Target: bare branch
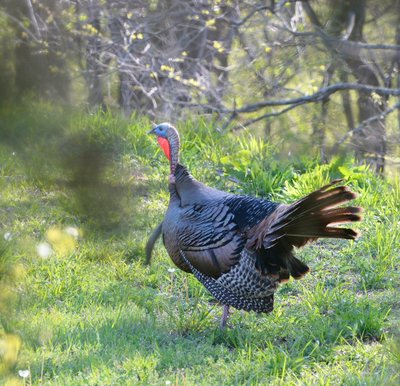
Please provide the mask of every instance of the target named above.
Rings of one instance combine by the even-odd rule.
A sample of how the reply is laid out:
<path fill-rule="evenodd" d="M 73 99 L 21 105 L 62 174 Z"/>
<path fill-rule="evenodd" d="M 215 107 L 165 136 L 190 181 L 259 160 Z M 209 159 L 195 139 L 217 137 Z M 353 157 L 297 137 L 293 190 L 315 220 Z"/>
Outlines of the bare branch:
<path fill-rule="evenodd" d="M 247 105 L 236 110 L 237 113 L 248 113 L 257 111 L 265 107 L 289 105 L 295 104 L 296 106 L 312 102 L 318 102 L 323 100 L 338 91 L 347 90 L 354 90 L 372 93 L 373 92 L 379 95 L 392 96 L 400 96 L 400 88 L 394 89 L 354 83 L 340 83 L 331 85 L 321 89 L 315 93 L 310 95 L 291 99 L 269 100 Z M 227 109 L 221 112 L 232 112 L 232 110 Z"/>
<path fill-rule="evenodd" d="M 41 43 L 41 40 L 32 33 L 29 29 L 25 27 L 23 23 L 15 17 L 8 13 L 3 10 L 4 15 L 11 20 L 22 30 L 33 40 L 37 43 Z"/>
<path fill-rule="evenodd" d="M 376 49 L 393 50 L 400 51 L 400 45 L 380 44 L 373 44 L 363 43 L 359 42 L 347 41 L 347 44 L 355 46 L 358 46 L 359 48 L 370 49 Z"/>
<path fill-rule="evenodd" d="M 43 39 L 42 38 L 40 30 L 35 14 L 31 0 L 26 0 L 26 4 L 29 11 L 29 15 L 30 17 L 36 33 L 39 39 Z"/>
<path fill-rule="evenodd" d="M 240 114 L 252 113 L 260 110 L 266 107 L 281 106 L 289 105 L 295 107 L 305 104 L 315 102 L 319 102 L 324 100 L 331 95 L 339 91 L 350 90 L 356 90 L 386 96 L 400 96 L 400 88 L 391 89 L 391 88 L 373 86 L 355 83 L 338 83 L 322 88 L 313 94 L 290 99 L 268 100 L 252 104 L 246 105 L 240 108 L 230 109 L 223 107 L 216 107 L 212 105 L 187 102 L 176 101 L 176 103 L 182 106 L 189 107 L 200 108 L 204 110 L 217 112 L 224 114 L 232 114 L 235 115 L 229 119 L 232 120 Z M 265 117 L 280 115 L 291 109 L 289 109 L 279 112 L 269 113 L 262 116 Z M 259 122 L 260 118 L 255 121 L 250 123 Z"/>
<path fill-rule="evenodd" d="M 244 24 L 257 13 L 262 11 L 267 10 L 273 11 L 270 6 L 267 6 L 263 5 L 265 6 L 254 7 L 252 11 L 245 17 L 241 20 L 237 21 L 231 21 L 231 24 L 235 26 L 235 27 L 239 27 L 243 25 Z"/>
<path fill-rule="evenodd" d="M 381 120 L 386 117 L 386 116 L 399 109 L 400 109 L 400 102 L 398 102 L 390 108 L 389 108 L 381 113 L 374 115 L 363 121 L 357 126 L 354 128 L 350 130 L 338 140 L 335 144 L 332 149 L 332 152 L 335 153 L 337 152 L 340 145 L 344 143 L 349 136 L 357 132 L 362 131 L 365 127 L 367 125 L 372 122 L 377 120 Z"/>
<path fill-rule="evenodd" d="M 321 27 L 317 26 L 319 32 L 307 31 L 300 32 L 286 26 L 273 23 L 270 24 L 275 28 L 287 32 L 296 37 L 319 37 L 332 44 L 336 47 L 346 46 L 347 49 L 353 49 L 360 50 L 358 49 L 377 50 L 387 50 L 400 51 L 400 45 L 394 44 L 372 44 L 349 40 L 345 38 L 340 38 L 327 34 Z"/>
<path fill-rule="evenodd" d="M 268 113 L 256 118 L 247 121 L 242 124 L 236 126 L 231 129 L 232 131 L 236 131 L 240 129 L 244 128 L 264 119 L 279 116 L 295 108 L 301 104 L 295 104 L 290 106 L 289 106 L 277 112 Z M 226 125 L 227 126 L 230 124 Z"/>

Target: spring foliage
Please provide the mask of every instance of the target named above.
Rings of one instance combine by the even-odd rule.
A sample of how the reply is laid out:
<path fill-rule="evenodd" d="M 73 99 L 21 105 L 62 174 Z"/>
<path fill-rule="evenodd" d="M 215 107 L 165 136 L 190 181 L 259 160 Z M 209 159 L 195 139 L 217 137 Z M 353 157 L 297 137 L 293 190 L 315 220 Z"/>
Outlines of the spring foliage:
<path fill-rule="evenodd" d="M 299 252 L 313 271 L 301 281 L 292 281 L 279 287 L 276 311 L 268 315 L 234 312 L 231 320 L 232 328 L 220 332 L 218 325 L 221 310 L 202 286 L 191 276 L 174 269 L 163 248 L 156 247 L 153 266 L 144 267 L 144 244 L 151 230 L 162 218 L 168 199 L 167 182 L 168 162 L 153 140 L 146 135 L 151 126 L 148 120 L 133 116 L 130 120 L 108 113 L 88 114 L 56 110 L 45 105 L 37 105 L 19 112 L 3 111 L 1 122 L 4 139 L 0 145 L 0 226 L 1 246 L 0 275 L 0 369 L 4 382 L 18 382 L 25 373 L 32 384 L 205 384 L 266 384 L 397 384 L 399 371 L 398 326 L 399 255 L 399 209 L 400 191 L 398 181 L 389 182 L 375 176 L 365 166 L 353 166 L 351 158 L 336 158 L 327 165 L 314 159 L 280 158 L 279 149 L 246 133 L 225 136 L 200 120 L 183 122 L 179 126 L 183 141 L 182 160 L 197 178 L 213 186 L 238 193 L 254 194 L 287 203 L 335 178 L 345 177 L 359 196 L 356 204 L 365 208 L 365 219 L 360 226 L 361 238 L 354 243 L 321 241 Z"/>

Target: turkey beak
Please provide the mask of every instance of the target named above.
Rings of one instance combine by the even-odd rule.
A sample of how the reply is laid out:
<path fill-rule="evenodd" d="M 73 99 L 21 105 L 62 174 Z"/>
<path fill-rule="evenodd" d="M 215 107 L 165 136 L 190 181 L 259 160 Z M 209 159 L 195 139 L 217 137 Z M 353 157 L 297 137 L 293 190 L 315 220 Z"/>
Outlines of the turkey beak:
<path fill-rule="evenodd" d="M 152 134 L 156 134 L 155 131 L 155 130 L 158 126 L 156 123 L 152 122 L 151 121 L 152 125 L 152 129 L 146 133 L 149 135 Z"/>

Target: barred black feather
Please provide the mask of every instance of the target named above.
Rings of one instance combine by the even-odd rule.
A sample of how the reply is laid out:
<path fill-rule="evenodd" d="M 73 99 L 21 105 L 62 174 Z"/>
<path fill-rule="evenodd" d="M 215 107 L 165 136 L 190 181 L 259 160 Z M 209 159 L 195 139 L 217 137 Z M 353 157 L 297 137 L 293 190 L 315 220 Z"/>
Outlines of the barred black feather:
<path fill-rule="evenodd" d="M 224 304 L 249 311 L 270 312 L 273 307 L 273 295 L 279 283 L 287 280 L 291 277 L 298 279 L 309 271 L 309 267 L 294 256 L 295 247 L 300 247 L 320 237 L 354 239 L 358 234 L 354 229 L 337 227 L 337 225 L 361 220 L 361 209 L 353 206 L 340 207 L 357 197 L 347 186 L 337 186 L 342 180 L 336 180 L 290 205 L 280 204 L 254 197 L 230 194 L 204 185 L 191 176 L 187 169 L 178 162 L 179 158 L 179 136 L 174 128 L 168 124 L 162 124 L 162 130 L 157 127 L 151 131 L 168 139 L 171 148 L 170 203 L 162 223 L 154 232 L 147 245 L 146 252 L 148 260 L 161 226 L 165 246 L 174 263 L 183 270 L 194 274 L 218 301 Z"/>

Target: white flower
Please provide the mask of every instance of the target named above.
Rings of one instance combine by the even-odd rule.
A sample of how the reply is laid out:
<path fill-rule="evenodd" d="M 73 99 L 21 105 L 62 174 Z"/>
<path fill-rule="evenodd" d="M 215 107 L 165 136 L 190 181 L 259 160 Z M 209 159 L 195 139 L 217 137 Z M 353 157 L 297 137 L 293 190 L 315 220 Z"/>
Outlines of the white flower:
<path fill-rule="evenodd" d="M 165 383 L 165 385 L 170 385 L 173 383 L 169 380 L 166 380 Z"/>
<path fill-rule="evenodd" d="M 168 268 L 168 272 L 172 274 L 177 270 L 174 268 Z"/>
<path fill-rule="evenodd" d="M 18 373 L 20 377 L 25 378 L 26 378 L 30 376 L 30 370 L 28 369 L 26 370 L 19 370 Z"/>
<path fill-rule="evenodd" d="M 50 244 L 46 242 L 42 242 L 38 244 L 36 248 L 38 255 L 42 258 L 48 258 L 53 252 L 53 251 Z"/>
<path fill-rule="evenodd" d="M 4 235 L 4 240 L 8 241 L 12 240 L 12 236 L 13 237 L 11 233 L 10 232 L 6 232 Z"/>
<path fill-rule="evenodd" d="M 75 238 L 78 238 L 79 236 L 79 230 L 77 228 L 70 226 L 68 228 L 67 226 L 64 230 L 67 234 Z"/>

